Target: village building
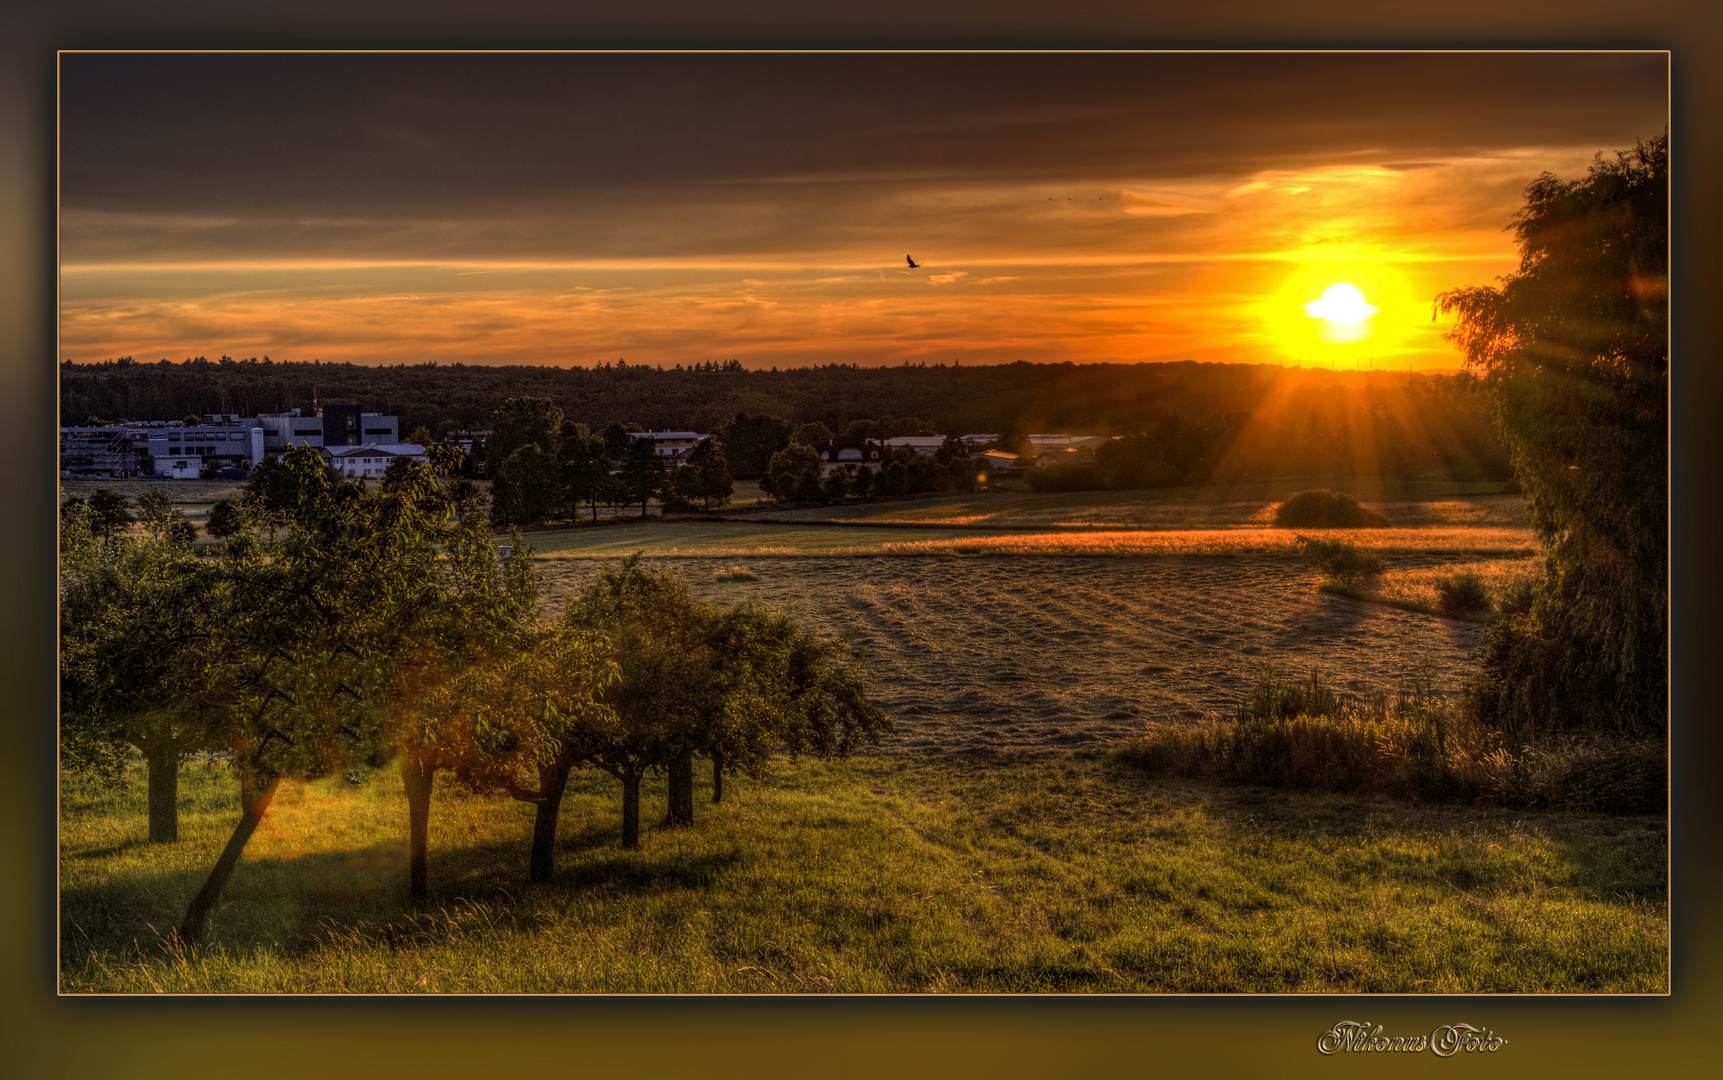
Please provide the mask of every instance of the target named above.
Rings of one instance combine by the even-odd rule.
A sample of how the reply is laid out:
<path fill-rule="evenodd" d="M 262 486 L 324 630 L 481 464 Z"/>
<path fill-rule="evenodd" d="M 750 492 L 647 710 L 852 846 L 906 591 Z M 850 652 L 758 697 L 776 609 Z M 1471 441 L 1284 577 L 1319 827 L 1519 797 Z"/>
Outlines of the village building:
<path fill-rule="evenodd" d="M 60 428 L 61 475 L 66 478 L 111 478 L 154 477 L 192 479 L 218 474 L 239 477 L 266 457 L 304 445 L 315 449 L 362 445 L 394 445 L 400 442 L 398 417 L 360 411 L 356 406 L 323 406 L 310 416 L 296 410 L 247 418 L 236 414 L 210 414 L 191 424 L 183 420 L 123 421 L 109 425 L 86 425 Z"/>
<path fill-rule="evenodd" d="M 708 435 L 687 431 L 648 431 L 630 433 L 634 439 L 652 439 L 655 454 L 667 464 L 681 465 L 687 457 Z"/>
<path fill-rule="evenodd" d="M 1010 469 L 1017 464 L 1017 456 L 997 449 L 970 455 L 970 460 L 977 465 L 983 466 L 994 472 L 1002 472 Z"/>
<path fill-rule="evenodd" d="M 372 479 L 381 478 L 394 461 L 404 459 L 419 462 L 427 461 L 425 448 L 417 444 L 368 444 L 366 445 L 325 447 L 322 451 L 326 459 L 343 477 Z"/>
<path fill-rule="evenodd" d="M 842 471 L 854 476 L 859 470 L 878 471 L 889 461 L 890 450 L 878 440 L 852 436 L 841 436 L 814 442 L 813 447 L 822 460 L 822 480 L 835 472 Z"/>

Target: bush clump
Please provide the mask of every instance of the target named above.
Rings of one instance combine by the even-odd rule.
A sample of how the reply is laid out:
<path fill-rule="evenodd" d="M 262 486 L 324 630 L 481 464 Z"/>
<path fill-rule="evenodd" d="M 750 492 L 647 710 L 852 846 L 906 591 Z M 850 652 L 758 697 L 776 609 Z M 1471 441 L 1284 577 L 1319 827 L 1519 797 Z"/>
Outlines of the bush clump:
<path fill-rule="evenodd" d="M 1619 814 L 1659 814 L 1667 803 L 1667 748 L 1659 741 L 1597 736 L 1510 747 L 1501 735 L 1431 690 L 1427 677 L 1415 678 L 1392 695 L 1378 694 L 1366 699 L 1337 693 L 1315 669 L 1306 680 L 1288 681 L 1270 668 L 1231 718 L 1214 717 L 1197 723 L 1159 726 L 1110 752 L 1112 762 L 1149 773 L 1273 787 L 1386 794 L 1394 797 L 1473 801 L 1536 809 Z"/>
<path fill-rule="evenodd" d="M 1306 563 L 1325 573 L 1333 583 L 1349 589 L 1362 587 L 1379 579 L 1384 571 L 1384 565 L 1378 556 L 1345 542 L 1316 540 L 1298 535 L 1297 542 L 1299 553 Z"/>
<path fill-rule="evenodd" d="M 758 580 L 758 575 L 747 569 L 739 566 L 735 566 L 723 571 L 718 572 L 715 576 L 715 581 L 720 583 L 731 582 L 750 582 Z"/>
<path fill-rule="evenodd" d="M 1370 528 L 1387 527 L 1390 523 L 1385 517 L 1362 506 L 1355 496 L 1326 489 L 1315 489 L 1296 493 L 1282 502 L 1276 509 L 1274 523 L 1277 528 Z"/>
<path fill-rule="evenodd" d="M 1459 723 L 1447 700 L 1430 692 L 1427 680 L 1415 680 L 1394 694 L 1359 700 L 1335 692 L 1314 669 L 1306 680 L 1288 681 L 1272 670 L 1265 673 L 1233 718 L 1162 727 L 1113 751 L 1115 762 L 1151 772 L 1237 783 L 1289 788 L 1381 793 L 1405 797 L 1451 798 L 1482 786 L 1455 767 L 1458 760 L 1495 752 L 1496 743 Z"/>
<path fill-rule="evenodd" d="M 1434 584 L 1441 613 L 1450 617 L 1463 617 L 1491 611 L 1492 603 L 1489 586 L 1477 572 L 1467 571 L 1439 578 Z"/>

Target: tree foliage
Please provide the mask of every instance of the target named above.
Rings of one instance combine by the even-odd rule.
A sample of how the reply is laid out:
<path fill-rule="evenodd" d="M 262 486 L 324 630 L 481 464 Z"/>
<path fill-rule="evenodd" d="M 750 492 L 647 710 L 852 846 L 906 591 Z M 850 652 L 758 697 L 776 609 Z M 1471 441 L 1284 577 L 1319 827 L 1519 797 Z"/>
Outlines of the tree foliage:
<path fill-rule="evenodd" d="M 1667 306 L 1668 142 L 1665 134 L 1607 160 L 1600 155 L 1583 180 L 1563 181 L 1547 173 L 1531 184 L 1512 226 L 1522 254 L 1518 270 L 1495 287 L 1479 286 L 1444 293 L 1437 305 L 1458 318 L 1451 335 L 1488 391 L 1546 557 L 1545 586 L 1528 611 L 1499 623 L 1485 643 L 1471 699 L 1509 731 L 1535 733 L 1590 726 L 1635 734 L 1660 734 L 1666 724 L 1668 311 Z"/>
<path fill-rule="evenodd" d="M 557 458 L 534 442 L 520 446 L 511 453 L 495 473 L 491 489 L 492 515 L 497 524 L 528 526 L 539 523 L 565 502 L 562 467 Z"/>
<path fill-rule="evenodd" d="M 821 479 L 823 464 L 819 455 L 811 446 L 804 443 L 793 443 L 773 455 L 759 484 L 763 492 L 779 500 L 816 501 L 822 497 Z"/>
<path fill-rule="evenodd" d="M 135 522 L 130 509 L 130 500 L 112 489 L 102 488 L 93 492 L 87 502 L 91 529 L 104 540 L 112 537 L 116 531 L 123 530 Z"/>
<path fill-rule="evenodd" d="M 507 398 L 489 416 L 490 433 L 485 442 L 485 451 L 489 474 L 494 477 L 511 455 L 524 446 L 535 444 L 544 452 L 555 455 L 559 448 L 559 435 L 564 423 L 563 412 L 551 399 L 542 397 L 517 396 Z"/>
<path fill-rule="evenodd" d="M 73 513 L 62 525 L 60 570 L 60 736 L 63 762 L 112 783 L 122 780 L 126 746 L 138 750 L 148 765 L 149 838 L 157 843 L 177 840 L 177 779 L 180 761 L 190 753 L 224 747 L 231 702 L 219 676 L 231 587 L 219 567 L 198 559 L 163 525 L 159 535 L 95 542 L 86 513 Z"/>

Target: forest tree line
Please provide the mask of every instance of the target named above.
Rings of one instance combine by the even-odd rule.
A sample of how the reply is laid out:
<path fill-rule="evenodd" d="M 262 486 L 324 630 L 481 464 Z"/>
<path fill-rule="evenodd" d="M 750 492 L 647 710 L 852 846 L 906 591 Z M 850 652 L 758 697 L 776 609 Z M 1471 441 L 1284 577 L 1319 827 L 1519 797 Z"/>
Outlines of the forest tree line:
<path fill-rule="evenodd" d="M 436 440 L 457 431 L 488 429 L 494 413 L 513 397 L 551 400 L 567 421 L 598 431 L 617 421 L 636 429 L 717 433 L 741 414 L 882 437 L 923 434 L 998 434 L 1006 444 L 1026 433 L 1144 436 L 1170 450 L 1163 467 L 1126 470 L 1146 477 L 1173 474 L 1183 483 L 1228 482 L 1292 475 L 1369 475 L 1507 478 L 1508 455 L 1493 425 L 1489 403 L 1472 377 L 1387 372 L 1338 372 L 1259 365 L 1189 363 L 829 366 L 781 370 L 747 370 L 734 361 L 662 368 L 618 362 L 589 368 L 439 364 L 372 366 L 222 358 L 142 363 L 127 357 L 102 363 L 61 365 L 61 422 L 180 418 L 190 414 L 274 412 L 342 402 L 400 417 L 402 432 L 426 431 Z M 741 462 L 731 452 L 737 477 L 760 474 Z"/>

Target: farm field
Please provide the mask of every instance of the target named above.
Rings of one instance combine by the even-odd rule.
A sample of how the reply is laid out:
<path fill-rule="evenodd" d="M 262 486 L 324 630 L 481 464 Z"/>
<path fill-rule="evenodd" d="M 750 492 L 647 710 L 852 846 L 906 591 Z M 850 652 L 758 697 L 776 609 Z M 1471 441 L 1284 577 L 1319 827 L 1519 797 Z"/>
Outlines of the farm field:
<path fill-rule="evenodd" d="M 891 506 L 927 512 L 915 527 L 893 527 L 861 514 L 833 524 L 796 523 L 794 510 L 738 522 L 661 522 L 530 534 L 552 608 L 596 569 L 590 561 L 641 553 L 676 569 L 698 596 L 723 605 L 755 599 L 828 635 L 852 634 L 876 667 L 878 701 L 899 727 L 889 746 L 908 751 L 1041 751 L 1112 745 L 1151 723 L 1232 711 L 1270 663 L 1297 675 L 1317 666 L 1348 692 L 1390 691 L 1420 676 L 1444 693 L 1456 690 L 1484 627 L 1321 592 L 1321 575 L 1296 559 L 1298 531 L 1265 528 L 1270 488 L 1045 496 L 1001 493 Z M 1454 568 L 1483 569 L 1493 581 L 1527 571 L 1535 547 L 1518 496 L 1469 493 L 1465 485 L 1425 485 L 1396 508 L 1402 518 L 1427 522 L 1423 527 L 1302 532 L 1353 542 L 1385 557 L 1392 595 L 1423 596 L 1436 576 Z M 1049 528 L 1026 519 L 1080 516 L 1085 505 L 1139 524 L 1129 529 Z M 996 502 L 1002 518 L 1027 522 L 1011 529 L 957 524 Z M 1181 528 L 1149 529 L 1150 519 L 1179 524 Z"/>
<path fill-rule="evenodd" d="M 876 667 L 876 700 L 899 728 L 883 749 L 890 751 L 1050 750 L 1109 745 L 1138 732 L 1145 722 L 1232 711 L 1270 662 L 1298 675 L 1318 665 L 1342 688 L 1357 692 L 1392 688 L 1427 669 L 1440 689 L 1453 690 L 1484 628 L 1476 624 L 1405 612 L 1318 592 L 1319 575 L 1294 560 L 1262 558 L 1005 559 L 949 556 L 921 558 L 755 558 L 739 564 L 713 559 L 678 559 L 670 563 L 698 596 L 725 605 L 753 598 L 826 635 L 853 633 Z M 582 561 L 545 560 L 542 565 L 552 604 L 596 568 Z M 756 576 L 752 581 L 718 581 L 736 567 Z"/>
<path fill-rule="evenodd" d="M 1109 764 L 1106 751 L 1156 725 L 1233 711 L 1270 664 L 1295 676 L 1319 667 L 1337 690 L 1361 695 L 1425 678 L 1439 693 L 1456 691 L 1485 627 L 1323 592 L 1320 574 L 1294 557 L 1294 533 L 1263 526 L 1260 504 L 1242 496 L 1198 510 L 1163 499 L 1095 503 L 1133 528 L 1046 524 L 1033 515 L 1077 522 L 1081 506 L 1009 497 L 1018 526 L 962 525 L 973 503 L 954 503 L 921 522 L 655 521 L 530 533 L 551 613 L 605 560 L 639 552 L 681 574 L 695 595 L 722 606 L 757 600 L 825 636 L 850 635 L 874 666 L 873 697 L 897 731 L 848 761 L 779 761 L 767 779 L 729 778 L 724 804 L 713 806 L 702 766 L 694 827 L 658 826 L 663 780 L 647 783 L 641 851 L 619 846 L 617 782 L 579 769 L 567 794 L 553 884 L 528 885 L 525 862 L 532 808 L 505 798 L 470 796 L 439 779 L 431 819 L 431 906 L 415 909 L 405 894 L 405 801 L 394 769 L 292 784 L 277 797 L 212 921 L 212 944 L 190 954 L 163 941 L 225 842 L 237 810 L 232 782 L 217 762 L 186 770 L 179 844 L 144 844 L 143 784 L 117 794 L 62 780 L 60 985 L 65 992 L 690 993 L 1335 993 L 1662 993 L 1668 988 L 1667 827 L 1662 819 L 1561 814 L 1209 785 L 1146 777 Z M 1372 547 L 1389 563 L 1383 595 L 1422 602 L 1440 575 L 1473 569 L 1497 586 L 1536 569 L 1530 535 L 1500 495 L 1441 491 L 1408 503 L 1395 529 L 1319 532 Z"/>
<path fill-rule="evenodd" d="M 395 771 L 291 785 L 279 794 L 212 920 L 212 943 L 189 955 L 162 942 L 225 840 L 235 812 L 232 782 L 220 770 L 188 770 L 181 843 L 151 846 L 138 840 L 142 788 L 116 798 L 69 783 L 62 797 L 60 987 L 70 993 L 1335 993 L 1659 993 L 1668 989 L 1664 822 L 1654 818 L 1570 816 L 1150 781 L 1085 756 L 937 755 L 784 763 L 766 781 L 727 780 L 725 802 L 712 807 L 702 782 L 694 826 L 662 830 L 649 812 L 638 853 L 617 845 L 617 783 L 589 770 L 578 771 L 566 798 L 555 882 L 529 886 L 524 869 L 532 811 L 513 800 L 467 797 L 439 782 L 430 824 L 431 907 L 417 911 L 405 898 L 405 805 Z M 647 789 L 647 805 L 662 806 L 662 788 Z"/>

